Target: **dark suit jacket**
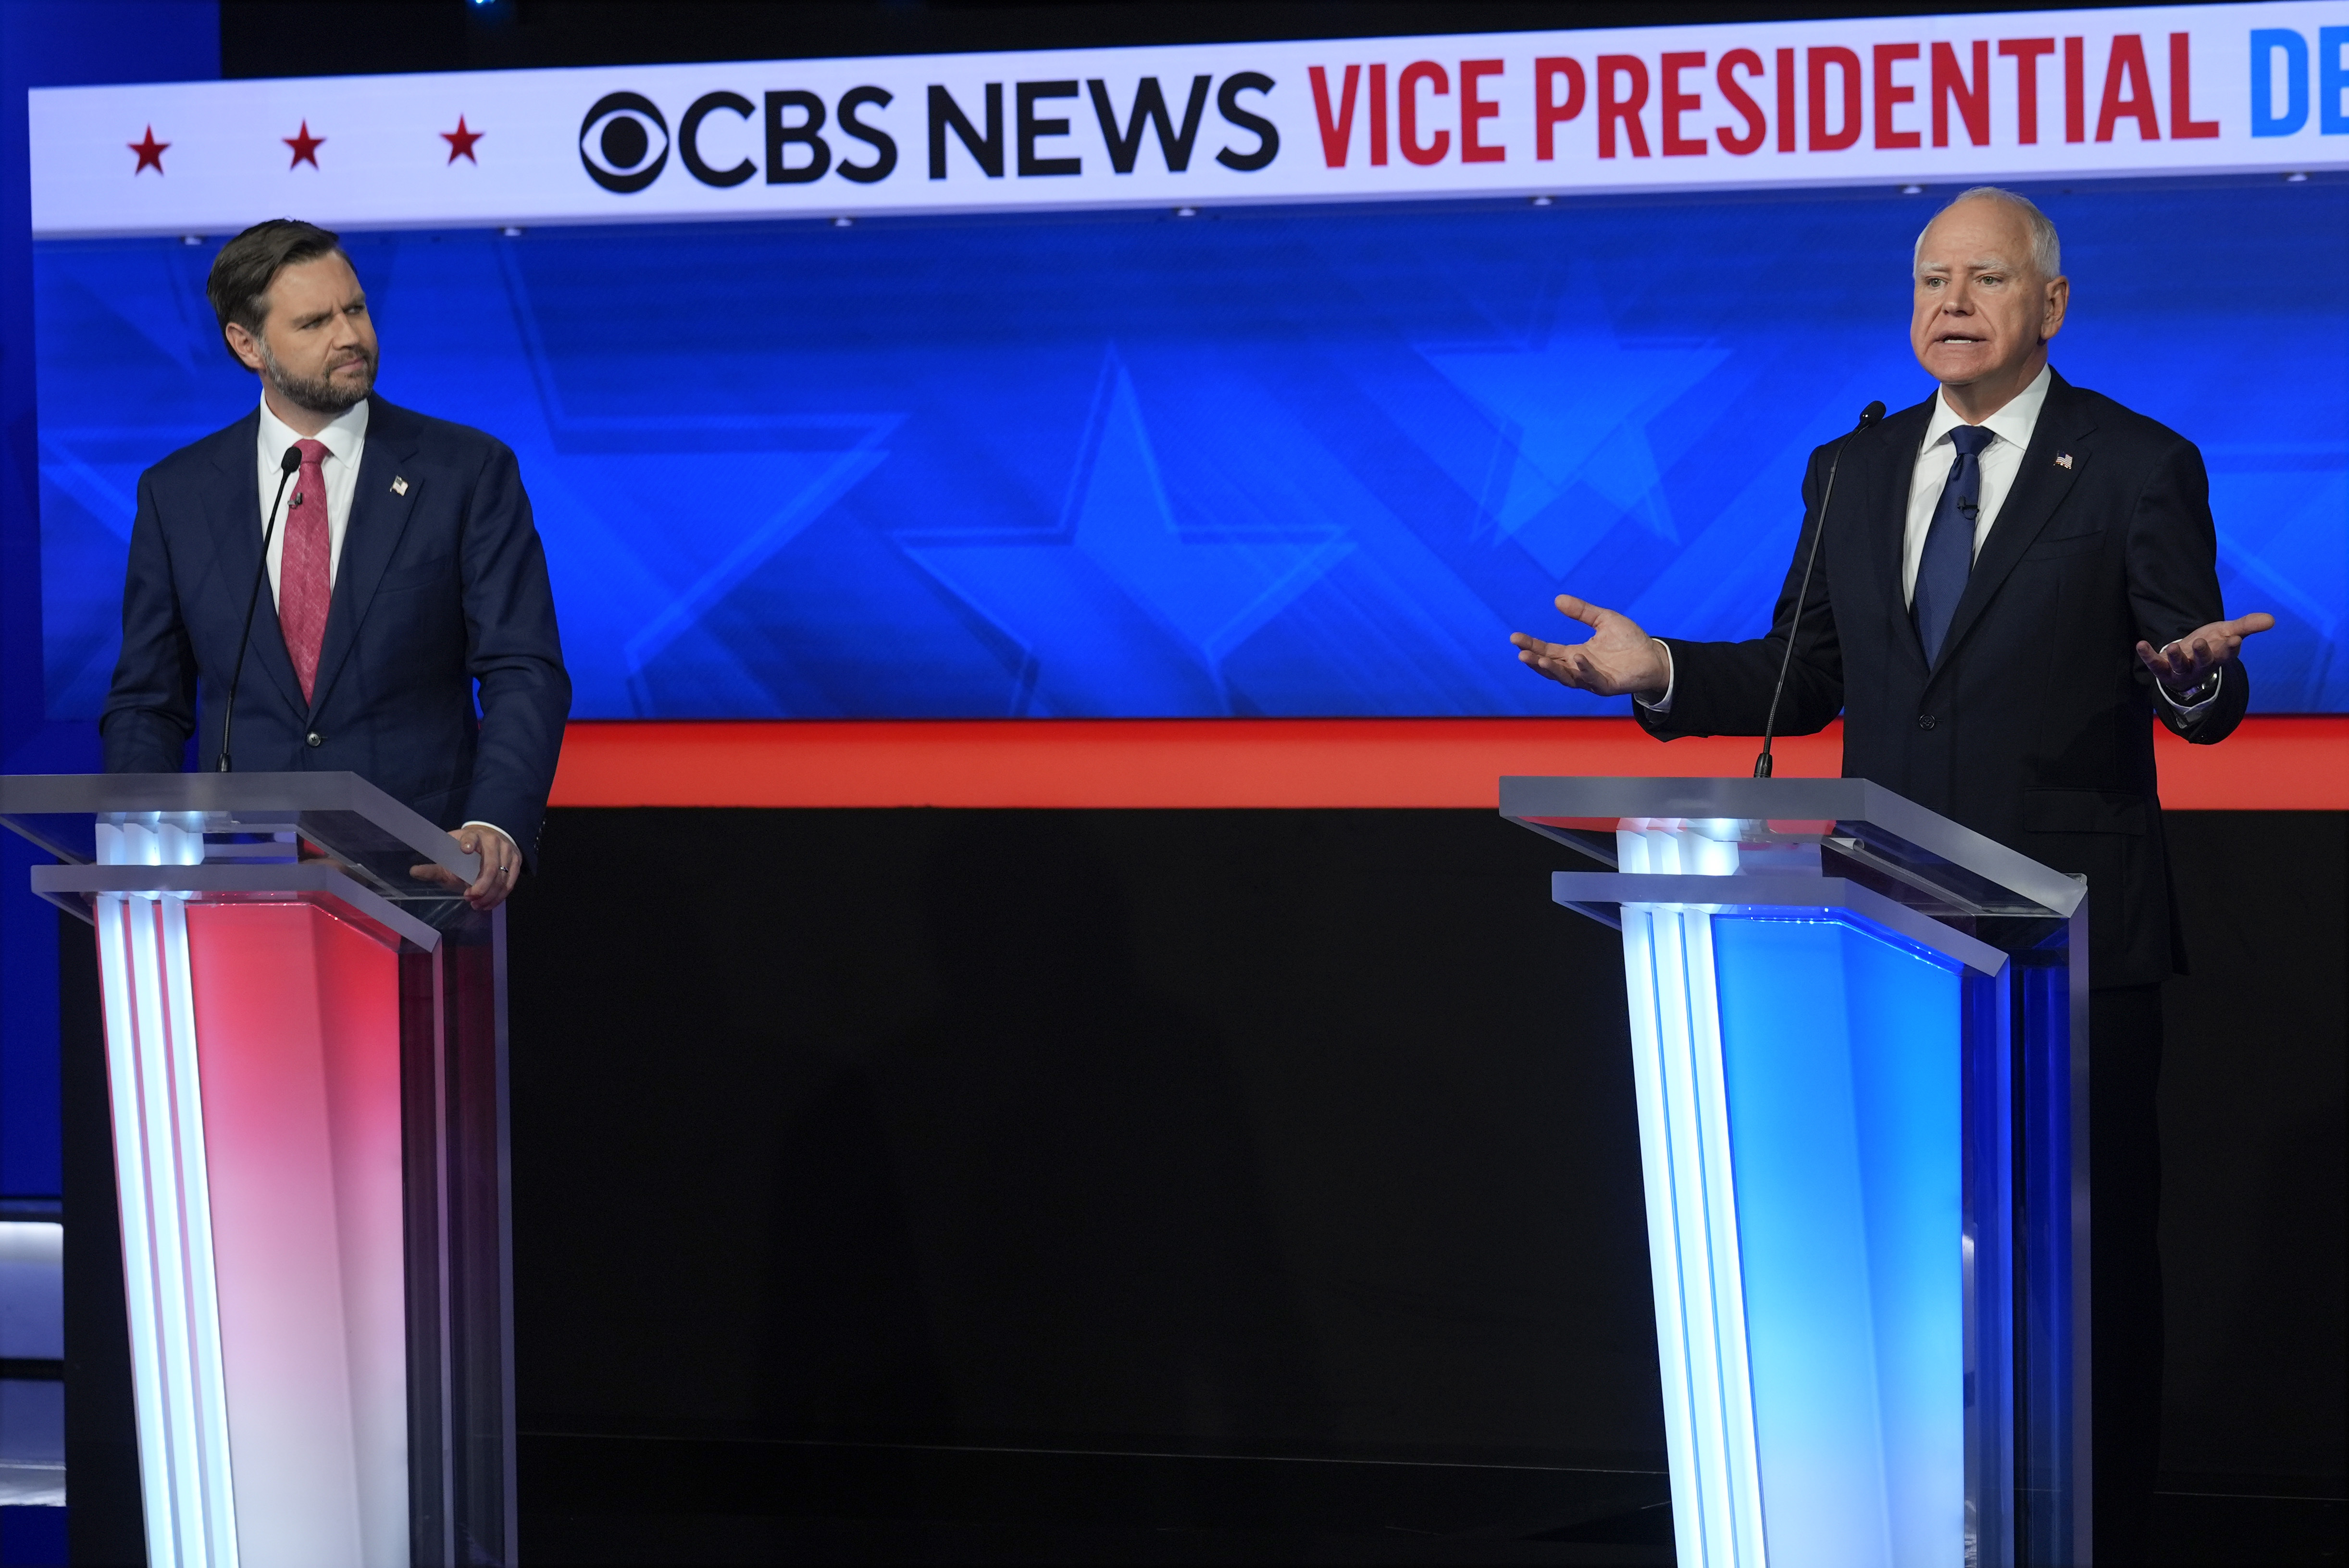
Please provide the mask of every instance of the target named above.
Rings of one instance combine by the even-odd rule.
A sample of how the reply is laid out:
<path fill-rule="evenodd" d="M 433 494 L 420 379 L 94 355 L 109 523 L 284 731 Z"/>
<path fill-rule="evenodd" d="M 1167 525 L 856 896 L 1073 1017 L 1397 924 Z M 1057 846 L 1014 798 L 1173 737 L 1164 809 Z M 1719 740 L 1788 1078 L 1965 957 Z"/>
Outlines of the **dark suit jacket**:
<path fill-rule="evenodd" d="M 255 613 L 237 696 L 232 753 L 237 771 L 348 770 L 358 773 L 445 829 L 473 820 L 497 824 L 533 859 L 571 700 L 543 554 L 512 451 L 489 435 L 373 399 L 311 704 L 305 704 L 265 587 Z M 125 589 L 123 647 L 101 726 L 109 771 L 177 771 L 202 705 L 198 768 L 212 769 L 218 758 L 220 714 L 262 548 L 256 412 L 161 460 L 141 477 Z"/>
<path fill-rule="evenodd" d="M 1781 733 L 1813 733 L 1844 714 L 1846 777 L 1865 777 L 2054 868 L 2089 876 L 2092 982 L 2099 986 L 2150 984 L 2184 966 L 2158 799 L 2152 726 L 2158 717 L 2195 743 L 2215 743 L 2233 730 L 2246 709 L 2250 681 L 2240 663 L 2226 666 L 2218 700 L 2189 727 L 2179 725 L 2133 653 L 2140 637 L 2158 646 L 2222 616 L 2205 467 L 2194 445 L 2158 423 L 2054 377 L 2016 479 L 1978 556 L 1938 661 L 1929 669 L 1900 584 L 1910 475 L 1933 407 L 1930 399 L 1848 438 L 1781 711 Z M 1728 645 L 1667 640 L 1677 683 L 1668 716 L 1636 710 L 1660 738 L 1762 732 L 1811 534 L 1806 528 L 1775 612 L 1772 636 Z M 1805 483 L 1806 518 L 1814 517 L 1834 447 L 1814 452 Z"/>

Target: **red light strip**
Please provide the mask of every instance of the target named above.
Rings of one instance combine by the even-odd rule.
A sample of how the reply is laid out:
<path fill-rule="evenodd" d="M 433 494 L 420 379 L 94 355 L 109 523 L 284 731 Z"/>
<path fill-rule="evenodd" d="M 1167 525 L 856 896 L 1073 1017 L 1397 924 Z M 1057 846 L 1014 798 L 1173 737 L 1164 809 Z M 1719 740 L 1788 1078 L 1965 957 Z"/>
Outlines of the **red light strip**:
<path fill-rule="evenodd" d="M 569 726 L 552 803 L 562 807 L 1369 808 L 1496 808 L 1500 775 L 1744 776 L 1750 771 L 1757 742 L 1742 737 L 1656 743 L 1629 719 L 1274 719 L 1263 720 L 1093 720 L 678 722 L 578 722 Z M 2181 810 L 2349 810 L 2349 716 L 2251 717 L 2220 747 L 2192 747 L 2158 731 L 2164 805 Z M 1778 776 L 1831 776 L 1841 769 L 1840 726 L 1816 736 L 1782 738 L 1776 751 Z"/>

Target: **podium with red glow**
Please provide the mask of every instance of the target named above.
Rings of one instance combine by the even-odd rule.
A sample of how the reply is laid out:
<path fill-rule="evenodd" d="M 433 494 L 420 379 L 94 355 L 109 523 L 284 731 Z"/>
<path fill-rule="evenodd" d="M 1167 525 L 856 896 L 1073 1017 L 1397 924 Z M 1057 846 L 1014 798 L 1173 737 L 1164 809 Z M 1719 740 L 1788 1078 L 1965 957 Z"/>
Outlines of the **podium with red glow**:
<path fill-rule="evenodd" d="M 0 778 L 0 820 L 63 862 L 32 870 L 33 890 L 96 925 L 148 1557 L 152 1568 L 280 1568 L 513 1563 L 515 1553 L 510 1222 L 507 1201 L 503 911 L 481 915 L 456 893 L 476 867 L 448 834 L 353 774 L 184 774 Z"/>

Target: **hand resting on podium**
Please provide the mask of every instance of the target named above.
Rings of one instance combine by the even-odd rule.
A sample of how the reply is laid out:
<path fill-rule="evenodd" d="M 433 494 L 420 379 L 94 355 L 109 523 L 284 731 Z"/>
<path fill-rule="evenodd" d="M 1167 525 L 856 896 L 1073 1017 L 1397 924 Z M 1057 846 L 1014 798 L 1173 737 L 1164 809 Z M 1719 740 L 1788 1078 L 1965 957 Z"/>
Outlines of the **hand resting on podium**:
<path fill-rule="evenodd" d="M 461 888 L 469 905 L 486 913 L 504 901 L 518 882 L 522 868 L 519 851 L 512 840 L 500 830 L 483 824 L 466 824 L 453 835 L 461 851 L 480 855 L 480 868 L 475 881 L 470 885 L 462 883 L 457 875 L 432 862 L 411 867 L 410 874 L 419 880 L 440 883 L 453 889 Z"/>

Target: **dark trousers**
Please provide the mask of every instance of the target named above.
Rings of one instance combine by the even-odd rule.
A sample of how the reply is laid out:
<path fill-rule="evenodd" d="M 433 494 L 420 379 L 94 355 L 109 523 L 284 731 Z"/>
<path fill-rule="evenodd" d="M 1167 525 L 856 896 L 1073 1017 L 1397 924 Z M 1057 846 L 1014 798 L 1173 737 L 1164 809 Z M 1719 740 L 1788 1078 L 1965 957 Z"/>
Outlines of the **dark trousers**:
<path fill-rule="evenodd" d="M 2164 1345 L 2163 1294 L 2158 1240 L 2160 1171 L 2157 1095 L 2163 1040 L 2160 986 L 2094 989 L 2090 1012 L 2090 1091 L 2095 1558 L 2100 1568 L 2134 1568 L 2151 1560 L 2150 1511 L 2159 1460 Z"/>

